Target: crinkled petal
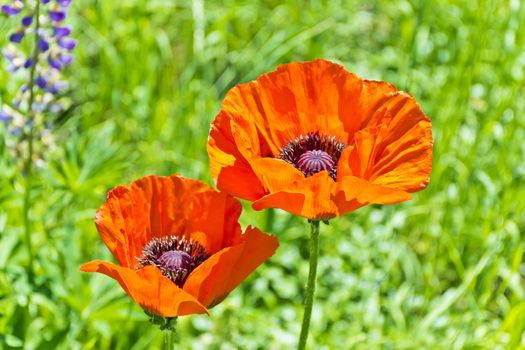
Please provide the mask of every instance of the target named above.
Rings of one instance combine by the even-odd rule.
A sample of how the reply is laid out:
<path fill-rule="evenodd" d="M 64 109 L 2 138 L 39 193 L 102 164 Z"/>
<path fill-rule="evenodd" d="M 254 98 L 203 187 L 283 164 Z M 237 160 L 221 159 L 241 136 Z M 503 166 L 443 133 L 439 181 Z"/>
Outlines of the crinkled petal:
<path fill-rule="evenodd" d="M 211 307 L 217 304 L 221 301 L 251 273 L 261 264 L 266 260 L 273 255 L 278 246 L 278 242 L 276 238 L 266 234 L 255 228 L 248 227 L 244 235 L 241 243 L 224 249 L 213 255 L 204 262 L 191 273 L 185 283 L 183 289 L 188 293 L 195 296 L 202 304 Z"/>
<path fill-rule="evenodd" d="M 337 183 L 337 188 L 336 192 L 338 195 L 337 201 L 340 207 L 342 198 L 347 202 L 356 201 L 362 205 L 371 204 L 391 204 L 403 201 L 409 200 L 413 197 L 411 194 L 403 190 L 380 185 L 352 176 L 347 176 Z M 340 198 L 341 193 L 345 195 Z M 344 214 L 344 211 L 340 213 L 340 215 Z"/>
<path fill-rule="evenodd" d="M 362 88 L 361 79 L 355 75 L 346 71 L 343 66 L 324 60 L 320 59 L 312 62 L 291 63 L 279 66 L 276 71 L 262 75 L 255 81 L 234 87 L 227 95 L 223 103 L 223 112 L 227 114 L 230 119 L 248 129 L 247 123 L 258 132 L 251 132 L 249 136 L 254 151 L 258 150 L 257 144 L 262 137 L 275 157 L 277 156 L 281 147 L 291 140 L 300 135 L 318 131 L 324 132 L 335 137 L 340 140 L 346 141 L 350 130 L 356 129 L 361 123 L 357 111 L 359 104 L 359 95 Z"/>
<path fill-rule="evenodd" d="M 130 297 L 145 310 L 160 316 L 169 317 L 208 313 L 207 308 L 202 305 L 197 299 L 177 286 L 167 278 L 154 266 L 147 266 L 139 270 L 134 270 L 120 266 L 107 262 L 95 260 L 86 264 L 81 267 L 81 271 L 88 272 L 96 272 L 104 274 L 116 280 Z"/>
<path fill-rule="evenodd" d="M 339 211 L 335 203 L 332 199 L 332 195 L 335 189 L 336 184 L 325 170 L 314 175 L 295 182 L 286 188 L 271 193 L 252 203 L 252 207 L 256 210 L 261 210 L 267 208 L 280 208 L 293 214 L 305 217 L 311 219 L 329 219 L 339 215 Z"/>
<path fill-rule="evenodd" d="M 212 124 L 210 130 L 210 134 L 208 140 L 207 149 L 210 159 L 210 170 L 212 177 L 217 183 L 219 189 L 236 196 L 250 200 L 258 198 L 265 192 L 249 164 L 239 151 L 231 129 L 231 119 L 227 116 L 225 112 L 221 111 Z"/>
<path fill-rule="evenodd" d="M 432 143 L 431 124 L 412 97 L 404 92 L 395 92 L 378 107 L 376 111 L 368 121 L 368 125 L 356 133 L 348 154 L 343 154 L 339 162 L 338 173 L 339 178 L 349 175 L 355 176 L 389 187 L 399 188 L 411 192 L 419 191 L 425 187 L 428 181 L 432 165 Z"/>
<path fill-rule="evenodd" d="M 191 211 L 188 217 L 188 222 L 187 226 L 190 231 L 187 235 L 197 240 L 205 249 L 208 253 L 212 254 L 226 247 L 240 243 L 242 239 L 242 231 L 238 221 L 242 208 L 241 203 L 236 199 L 224 193 L 215 191 L 211 190 L 196 194 L 192 200 L 188 205 L 191 206 Z M 193 234 L 199 232 L 204 233 L 198 237 Z"/>
<path fill-rule="evenodd" d="M 210 237 L 204 245 L 210 253 L 220 250 L 225 245 L 238 242 L 241 232 L 240 226 L 237 222 L 241 209 L 240 203 L 226 194 L 217 192 L 202 182 L 175 175 L 170 177 L 154 176 L 149 176 L 133 182 L 128 186 L 119 186 L 109 192 L 106 201 L 95 214 L 95 222 L 103 240 L 112 253 L 122 266 L 134 268 L 136 264 L 136 258 L 141 256 L 143 247 L 154 237 L 190 235 L 191 232 L 202 231 Z"/>
<path fill-rule="evenodd" d="M 287 162 L 283 160 L 274 158 L 260 158 L 252 160 L 252 164 L 261 182 L 262 182 L 267 193 L 273 193 L 287 188 L 292 184 L 298 181 L 304 181 L 305 177 L 303 173 Z"/>

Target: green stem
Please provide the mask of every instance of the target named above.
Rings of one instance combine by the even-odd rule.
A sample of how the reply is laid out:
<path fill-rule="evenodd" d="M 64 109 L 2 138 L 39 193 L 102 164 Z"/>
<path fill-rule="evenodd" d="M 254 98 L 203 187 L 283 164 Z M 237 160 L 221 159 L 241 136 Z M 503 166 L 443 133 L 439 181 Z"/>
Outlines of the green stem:
<path fill-rule="evenodd" d="M 309 272 L 306 290 L 305 299 L 304 313 L 301 331 L 298 346 L 298 350 L 304 350 L 306 346 L 313 304 L 315 289 L 317 269 L 318 260 L 319 244 L 318 240 L 319 234 L 319 226 L 320 222 L 317 220 L 310 220 L 311 234 L 309 245 Z"/>
<path fill-rule="evenodd" d="M 271 208 L 267 208 L 269 209 L 266 209 L 266 215 L 265 226 L 264 228 L 266 233 L 273 233 L 274 228 L 275 214 L 275 209 Z"/>
<path fill-rule="evenodd" d="M 175 333 L 175 332 L 176 331 L 167 329 L 163 331 L 164 335 L 164 349 L 167 350 L 172 350 L 174 349 Z"/>
<path fill-rule="evenodd" d="M 34 61 L 30 71 L 29 83 L 28 87 L 29 91 L 29 97 L 27 109 L 27 116 L 30 122 L 29 124 L 28 141 L 28 155 L 25 167 L 26 176 L 25 181 L 24 203 L 23 212 L 25 238 L 29 257 L 28 276 L 28 280 L 31 286 L 34 280 L 34 257 L 31 240 L 31 222 L 29 216 L 29 212 L 31 205 L 30 197 L 32 186 L 32 168 L 34 129 L 34 124 L 35 122 L 32 107 L 34 100 L 34 83 L 38 61 L 38 34 L 40 26 L 40 20 L 39 16 L 40 10 L 40 0 L 37 0 L 35 8 L 35 35 L 33 53 L 33 57 Z"/>

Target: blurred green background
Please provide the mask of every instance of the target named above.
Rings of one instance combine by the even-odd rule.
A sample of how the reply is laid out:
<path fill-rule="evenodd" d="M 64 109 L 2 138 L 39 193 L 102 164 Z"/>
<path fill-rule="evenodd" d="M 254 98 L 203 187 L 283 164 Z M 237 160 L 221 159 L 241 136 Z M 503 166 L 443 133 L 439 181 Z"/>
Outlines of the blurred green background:
<path fill-rule="evenodd" d="M 168 175 L 176 172 L 211 183 L 205 146 L 209 127 L 228 88 L 275 69 L 278 64 L 322 57 L 343 64 L 347 69 L 369 79 L 383 79 L 413 94 L 432 121 L 435 141 L 433 170 L 429 187 L 410 201 L 398 205 L 366 207 L 321 226 L 321 260 L 309 343 L 311 349 L 525 349 L 525 213 L 525 3 L 520 1 L 393 1 L 281 0 L 272 1 L 74 0 L 69 21 L 79 42 L 75 62 L 66 74 L 71 82 L 72 108 L 55 120 L 56 149 L 48 152 L 48 165 L 37 172 L 32 200 L 33 239 L 36 255 L 36 286 L 29 286 L 26 276 L 28 258 L 23 243 L 22 200 L 23 180 L 2 140 L 6 130 L 0 130 L 0 349 L 155 349 L 161 345 L 161 331 L 149 324 L 142 310 L 129 299 L 115 281 L 101 275 L 79 273 L 79 265 L 94 258 L 112 260 L 94 228 L 93 215 L 110 188 L 148 174 Z M 282 247 L 208 316 L 180 317 L 177 334 L 179 349 L 294 349 L 298 337 L 307 272 L 308 223 L 281 211 L 254 212 L 246 202 L 242 225 L 250 223 L 278 235 Z M 3 69 L 0 74 L 0 95 L 3 102 L 12 100 L 14 83 Z M 2 17 L 0 45 L 4 46 L 12 23 Z"/>

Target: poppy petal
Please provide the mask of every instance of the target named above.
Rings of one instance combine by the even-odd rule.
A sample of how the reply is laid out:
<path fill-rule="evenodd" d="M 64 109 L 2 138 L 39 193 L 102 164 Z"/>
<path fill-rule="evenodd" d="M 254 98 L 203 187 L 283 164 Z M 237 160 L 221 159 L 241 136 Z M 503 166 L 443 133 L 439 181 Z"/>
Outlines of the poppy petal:
<path fill-rule="evenodd" d="M 120 264 L 125 267 L 133 267 L 136 262 L 135 258 L 141 255 L 142 249 L 152 237 L 173 234 L 178 234 L 184 229 L 185 217 L 182 206 L 183 202 L 178 201 L 178 193 L 185 193 L 180 189 L 183 185 L 181 180 L 175 177 L 171 180 L 154 176 L 149 176 L 134 182 L 128 186 L 118 186 L 108 193 L 106 201 L 97 212 L 95 216 L 95 222 L 103 240 Z"/>
<path fill-rule="evenodd" d="M 207 150 L 210 158 L 214 160 L 210 164 L 210 171 L 213 179 L 215 179 L 220 190 L 242 198 L 252 200 L 257 198 L 264 194 L 264 191 L 248 162 L 246 161 L 237 148 L 230 124 L 230 119 L 225 112 L 221 111 L 212 124 L 210 129 L 210 133 L 207 146 Z"/>
<path fill-rule="evenodd" d="M 242 239 L 242 231 L 238 221 L 240 215 L 242 210 L 242 206 L 238 200 L 224 193 L 210 189 L 195 195 L 191 202 L 186 204 L 191 207 L 191 212 L 188 217 L 188 235 L 198 241 L 205 249 L 209 254 L 213 254 L 225 247 L 240 243 Z M 196 237 L 193 232 L 199 232 L 204 233 Z"/>
<path fill-rule="evenodd" d="M 256 210 L 261 210 L 267 208 L 280 208 L 293 214 L 302 216 L 311 219 L 329 219 L 339 215 L 338 209 L 332 199 L 332 193 L 334 192 L 336 184 L 330 177 L 326 171 L 322 171 L 314 175 L 295 182 L 286 188 L 276 192 L 273 192 L 253 202 L 252 207 Z"/>
<path fill-rule="evenodd" d="M 355 134 L 354 138 L 351 153 L 341 155 L 338 177 L 353 175 L 385 186 L 398 188 L 412 192 L 418 191 L 424 188 L 428 180 L 432 164 L 432 145 L 431 124 L 411 96 L 403 92 L 399 92 L 394 94 L 380 106 L 378 110 L 369 121 L 369 125 Z M 352 168 L 348 173 L 347 167 Z"/>
<path fill-rule="evenodd" d="M 298 181 L 304 181 L 305 177 L 302 172 L 301 172 L 292 165 L 285 161 L 280 159 L 270 158 L 260 158 L 252 160 L 252 163 L 257 172 L 257 174 L 260 180 L 264 185 L 265 189 L 270 193 L 279 191 Z"/>
<path fill-rule="evenodd" d="M 277 156 L 281 147 L 299 135 L 318 131 L 322 131 L 341 140 L 347 140 L 349 128 L 357 128 L 360 124 L 359 119 L 352 118 L 359 103 L 358 98 L 362 87 L 360 78 L 353 74 L 348 72 L 341 66 L 325 60 L 320 59 L 312 62 L 291 63 L 279 66 L 276 71 L 260 76 L 256 81 L 234 87 L 226 96 L 223 105 L 223 111 L 227 113 L 232 120 L 238 123 L 242 121 L 251 123 L 259 133 L 251 133 L 253 146 L 258 143 L 260 136 L 266 141 L 274 156 Z M 345 125 L 347 120 L 356 125 Z"/>
<path fill-rule="evenodd" d="M 409 200 L 413 197 L 411 194 L 403 190 L 380 185 L 352 176 L 347 176 L 337 183 L 338 191 L 344 193 L 344 198 L 346 202 L 355 200 L 359 203 L 364 205 L 369 204 L 391 204 L 403 201 Z"/>
<path fill-rule="evenodd" d="M 154 266 L 147 266 L 139 270 L 134 270 L 120 266 L 107 262 L 96 260 L 83 265 L 80 269 L 85 272 L 96 272 L 104 274 L 116 280 L 130 297 L 145 310 L 160 316 L 167 317 L 173 317 L 194 314 L 199 314 L 208 313 L 208 310 L 195 298 L 177 286 L 167 278 Z"/>
<path fill-rule="evenodd" d="M 359 124 L 352 124 L 355 126 L 351 129 L 352 134 L 369 124 L 372 119 L 385 103 L 392 98 L 393 95 L 398 92 L 394 85 L 387 82 L 362 79 L 362 89 L 359 96 L 358 108 L 356 112 L 360 115 L 359 119 Z"/>
<path fill-rule="evenodd" d="M 95 214 L 95 222 L 102 238 L 109 249 L 122 266 L 134 268 L 137 259 L 142 253 L 143 247 L 154 237 L 175 235 L 179 236 L 192 231 L 190 225 L 191 219 L 195 217 L 192 204 L 195 197 L 204 192 L 217 193 L 204 183 L 179 176 L 164 177 L 160 176 L 149 176 L 133 182 L 128 186 L 118 186 L 108 193 L 106 201 Z M 217 214 L 224 217 L 224 212 Z"/>
<path fill-rule="evenodd" d="M 276 238 L 266 234 L 255 228 L 248 227 L 243 236 L 243 242 L 234 246 L 228 247 L 215 254 L 204 262 L 191 273 L 185 283 L 183 289 L 188 293 L 195 296 L 204 305 L 211 307 L 219 303 L 252 272 L 261 264 L 266 260 L 273 255 L 278 246 L 278 242 Z"/>

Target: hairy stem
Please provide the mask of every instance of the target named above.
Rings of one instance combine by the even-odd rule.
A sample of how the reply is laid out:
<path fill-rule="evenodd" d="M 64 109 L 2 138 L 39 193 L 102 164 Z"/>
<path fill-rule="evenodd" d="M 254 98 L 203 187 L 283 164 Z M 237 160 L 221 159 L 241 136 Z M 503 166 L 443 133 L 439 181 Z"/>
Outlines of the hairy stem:
<path fill-rule="evenodd" d="M 319 226 L 320 222 L 317 220 L 310 220 L 311 234 L 309 245 L 309 272 L 307 286 L 306 288 L 304 312 L 301 331 L 298 346 L 298 350 L 304 350 L 307 342 L 313 304 L 315 290 L 319 247 L 318 241 L 319 233 Z"/>
<path fill-rule="evenodd" d="M 29 92 L 29 97 L 27 109 L 27 117 L 29 121 L 28 125 L 29 129 L 27 137 L 28 141 L 28 154 L 25 166 L 25 181 L 24 204 L 23 208 L 24 228 L 26 244 L 29 258 L 28 275 L 28 282 L 32 285 L 34 281 L 34 257 L 31 239 L 31 222 L 29 216 L 29 212 L 31 205 L 30 199 L 32 186 L 32 168 L 34 129 L 34 115 L 32 107 L 34 100 L 34 84 L 36 72 L 36 68 L 38 63 L 38 34 L 40 26 L 40 20 L 39 16 L 40 12 L 40 0 L 37 0 L 35 8 L 35 33 L 33 53 L 33 64 L 31 67 L 28 86 Z"/>

